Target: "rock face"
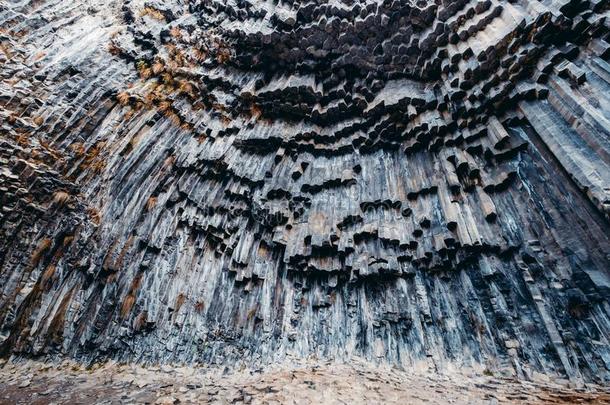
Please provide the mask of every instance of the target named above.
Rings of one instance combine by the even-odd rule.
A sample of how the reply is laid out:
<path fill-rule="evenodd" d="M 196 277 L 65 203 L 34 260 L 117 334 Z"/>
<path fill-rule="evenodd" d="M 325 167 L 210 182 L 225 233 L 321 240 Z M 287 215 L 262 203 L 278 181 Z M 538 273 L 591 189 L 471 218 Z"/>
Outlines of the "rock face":
<path fill-rule="evenodd" d="M 409 367 L 476 366 L 529 378 L 536 372 L 604 382 L 610 378 L 610 83 L 609 6 L 604 0 L 436 0 L 335 0 L 273 1 L 251 0 L 73 0 L 0 1 L 0 346 L 3 356 L 69 356 L 84 361 L 104 359 L 233 365 L 268 363 L 291 356 L 347 359 L 354 355 Z"/>

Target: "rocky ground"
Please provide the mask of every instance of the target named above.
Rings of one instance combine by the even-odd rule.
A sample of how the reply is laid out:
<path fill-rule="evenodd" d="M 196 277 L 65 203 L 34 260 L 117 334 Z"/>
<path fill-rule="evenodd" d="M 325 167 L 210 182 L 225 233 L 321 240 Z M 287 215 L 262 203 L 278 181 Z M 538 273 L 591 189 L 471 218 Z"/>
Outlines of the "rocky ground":
<path fill-rule="evenodd" d="M 536 403 L 573 404 L 577 403 L 610 404 L 610 387 L 592 386 L 570 387 L 563 381 L 552 382 L 541 378 L 536 383 L 498 377 L 465 373 L 444 375 L 425 372 L 407 372 L 388 367 L 379 367 L 357 361 L 347 365 L 328 363 L 303 363 L 288 365 L 279 365 L 259 370 L 229 372 L 218 369 L 183 367 L 146 367 L 108 363 L 87 368 L 68 362 L 52 365 L 38 362 L 6 363 L 0 369 L 0 404 L 82 404 L 157 403 L 167 404 L 180 403 L 224 403 L 270 404 L 274 403 L 323 404 L 393 403 L 410 404 L 461 404 Z"/>

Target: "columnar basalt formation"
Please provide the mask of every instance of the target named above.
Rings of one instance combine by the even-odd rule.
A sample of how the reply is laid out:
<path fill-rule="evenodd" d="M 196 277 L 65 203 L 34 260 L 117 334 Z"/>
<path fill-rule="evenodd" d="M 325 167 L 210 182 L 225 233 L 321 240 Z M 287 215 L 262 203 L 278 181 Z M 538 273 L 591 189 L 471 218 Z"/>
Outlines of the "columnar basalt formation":
<path fill-rule="evenodd" d="M 105 359 L 235 365 L 268 363 L 289 356 L 347 359 L 354 355 L 409 367 L 422 364 L 439 369 L 456 365 L 479 365 L 527 379 L 535 372 L 561 375 L 570 379 L 606 381 L 610 378 L 610 74 L 609 5 L 605 0 L 418 0 L 263 1 L 259 0 L 112 0 L 0 1 L 0 346 L 3 356 L 69 356 L 85 361 Z"/>

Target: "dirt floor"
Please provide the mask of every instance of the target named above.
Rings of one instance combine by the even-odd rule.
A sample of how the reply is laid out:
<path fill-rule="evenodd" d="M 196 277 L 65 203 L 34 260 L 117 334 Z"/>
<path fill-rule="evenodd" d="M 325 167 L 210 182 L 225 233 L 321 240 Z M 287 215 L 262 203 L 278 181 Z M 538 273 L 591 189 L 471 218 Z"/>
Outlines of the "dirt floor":
<path fill-rule="evenodd" d="M 52 365 L 38 362 L 28 361 L 17 364 L 10 362 L 0 366 L 0 404 L 93 404 L 151 403 L 168 404 L 182 403 L 309 404 L 488 404 L 515 403 L 531 404 L 540 403 L 563 404 L 610 404 L 610 387 L 587 385 L 580 387 L 570 387 L 563 382 L 527 382 L 490 376 L 459 374 L 442 375 L 425 372 L 411 373 L 388 367 L 378 367 L 359 361 L 344 365 L 329 363 L 315 364 L 279 365 L 256 371 L 223 372 L 222 370 L 185 367 L 145 367 L 108 363 L 87 369 L 70 362 Z"/>

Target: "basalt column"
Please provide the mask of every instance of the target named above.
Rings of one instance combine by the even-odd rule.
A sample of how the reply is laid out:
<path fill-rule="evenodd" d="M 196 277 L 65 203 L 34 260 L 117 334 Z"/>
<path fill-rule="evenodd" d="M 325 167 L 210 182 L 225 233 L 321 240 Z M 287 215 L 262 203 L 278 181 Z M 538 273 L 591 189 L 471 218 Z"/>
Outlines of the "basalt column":
<path fill-rule="evenodd" d="M 108 359 L 231 366 L 271 363 L 290 356 L 345 360 L 357 356 L 410 368 L 477 366 L 527 379 L 536 372 L 601 383 L 610 379 L 610 7 L 605 0 L 379 0 L 163 0 L 0 0 L 0 353 L 6 357 L 69 357 L 86 362 Z"/>

